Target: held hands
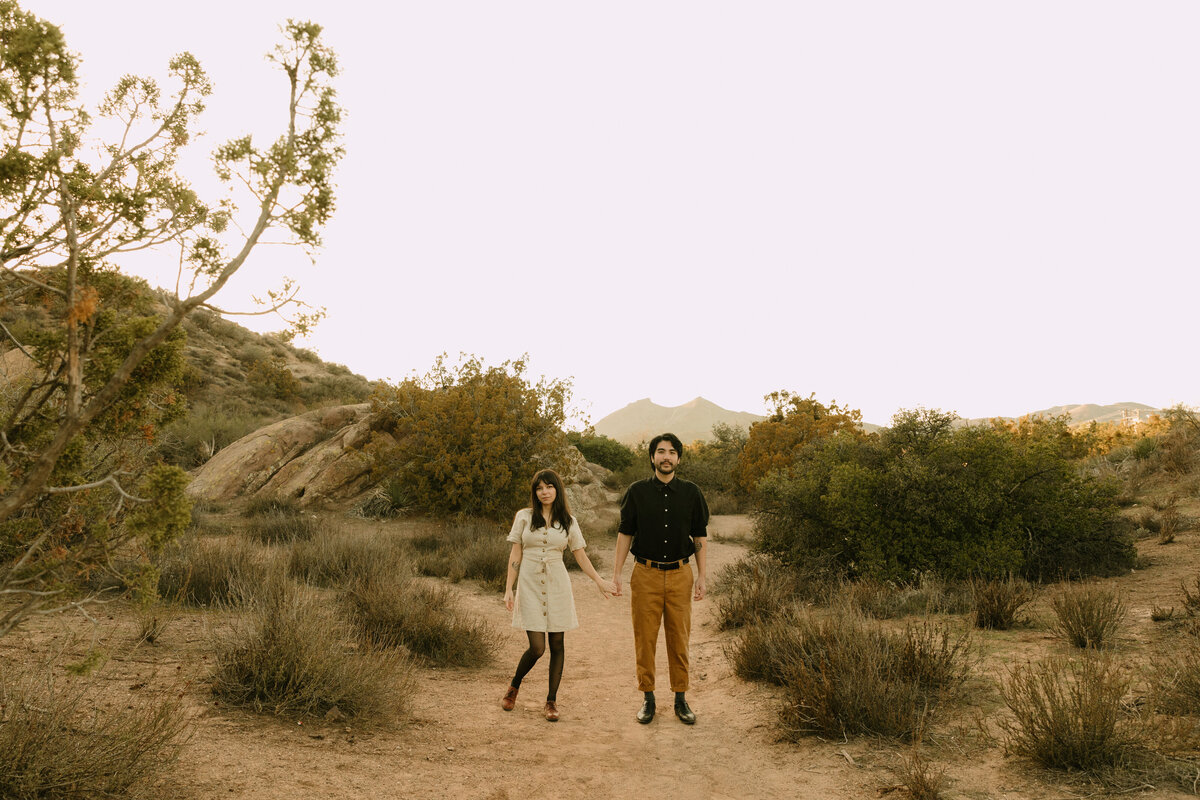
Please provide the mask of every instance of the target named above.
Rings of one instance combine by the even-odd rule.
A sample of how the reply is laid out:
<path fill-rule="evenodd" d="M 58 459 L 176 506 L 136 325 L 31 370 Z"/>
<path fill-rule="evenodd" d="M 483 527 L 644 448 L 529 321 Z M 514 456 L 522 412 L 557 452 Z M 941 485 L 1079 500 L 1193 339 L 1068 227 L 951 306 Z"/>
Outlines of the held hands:
<path fill-rule="evenodd" d="M 619 585 L 614 582 L 606 582 L 597 575 L 595 582 L 600 592 L 606 599 L 610 596 L 617 596 L 620 594 Z"/>
<path fill-rule="evenodd" d="M 512 588 L 506 588 L 504 598 L 504 602 L 507 610 L 511 612 L 514 607 L 514 593 Z"/>

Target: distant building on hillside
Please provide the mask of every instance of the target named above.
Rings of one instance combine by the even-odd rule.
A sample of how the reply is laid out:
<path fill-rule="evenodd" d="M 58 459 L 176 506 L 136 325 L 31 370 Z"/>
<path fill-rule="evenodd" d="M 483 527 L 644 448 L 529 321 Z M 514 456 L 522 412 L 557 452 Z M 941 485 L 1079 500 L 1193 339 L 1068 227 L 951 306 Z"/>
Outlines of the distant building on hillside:
<path fill-rule="evenodd" d="M 1140 409 L 1131 409 L 1127 408 L 1122 410 L 1121 426 L 1135 429 L 1141 424 Z"/>

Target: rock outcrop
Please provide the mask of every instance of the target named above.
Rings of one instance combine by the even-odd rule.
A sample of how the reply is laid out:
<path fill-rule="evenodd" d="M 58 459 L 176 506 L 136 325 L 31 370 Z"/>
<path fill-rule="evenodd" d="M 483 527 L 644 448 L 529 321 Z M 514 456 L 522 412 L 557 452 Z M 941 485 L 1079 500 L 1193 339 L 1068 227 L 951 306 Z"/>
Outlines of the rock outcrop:
<path fill-rule="evenodd" d="M 195 497 L 220 502 L 252 498 L 290 500 L 301 506 L 350 507 L 375 487 L 369 458 L 362 449 L 370 440 L 374 418 L 368 403 L 316 410 L 269 425 L 225 447 L 195 471 L 188 492 Z M 588 463 L 574 447 L 568 448 L 563 463 L 556 467 L 564 479 L 569 503 L 585 531 L 599 532 L 614 526 L 620 517 L 616 505 L 620 494 L 606 488 L 603 482 L 610 472 L 602 466 Z"/>

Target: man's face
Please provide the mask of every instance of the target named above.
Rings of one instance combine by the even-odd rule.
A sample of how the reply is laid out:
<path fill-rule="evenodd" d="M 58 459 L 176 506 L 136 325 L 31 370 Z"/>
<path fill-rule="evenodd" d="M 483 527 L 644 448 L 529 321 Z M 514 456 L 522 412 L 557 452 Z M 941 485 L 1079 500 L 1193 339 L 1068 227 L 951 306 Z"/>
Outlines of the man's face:
<path fill-rule="evenodd" d="M 657 445 L 652 457 L 652 462 L 656 472 L 665 475 L 672 474 L 679 462 L 680 455 L 673 444 L 668 440 L 663 440 Z"/>

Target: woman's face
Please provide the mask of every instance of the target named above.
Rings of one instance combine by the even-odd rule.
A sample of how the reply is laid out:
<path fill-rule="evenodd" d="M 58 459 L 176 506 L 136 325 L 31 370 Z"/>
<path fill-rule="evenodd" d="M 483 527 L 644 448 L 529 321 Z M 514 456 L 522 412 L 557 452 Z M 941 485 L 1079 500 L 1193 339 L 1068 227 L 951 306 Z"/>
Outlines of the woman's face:
<path fill-rule="evenodd" d="M 557 494 L 555 487 L 543 481 L 537 484 L 536 492 L 539 502 L 545 505 L 551 505 L 555 501 Z"/>

